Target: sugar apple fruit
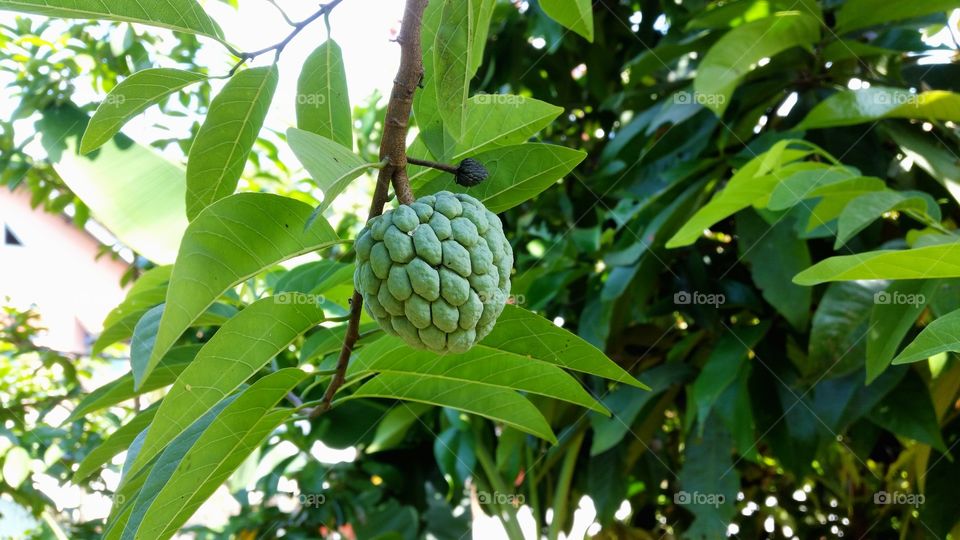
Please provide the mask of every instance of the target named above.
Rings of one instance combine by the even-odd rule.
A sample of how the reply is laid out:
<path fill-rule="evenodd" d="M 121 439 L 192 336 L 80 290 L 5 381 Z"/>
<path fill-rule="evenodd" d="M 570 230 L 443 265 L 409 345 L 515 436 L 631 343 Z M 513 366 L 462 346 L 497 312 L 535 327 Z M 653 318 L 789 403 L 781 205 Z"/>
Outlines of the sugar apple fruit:
<path fill-rule="evenodd" d="M 444 191 L 425 196 L 408 205 L 402 205 L 370 220 L 357 237 L 355 244 L 357 259 L 354 281 L 356 289 L 361 292 L 367 311 L 387 333 L 398 336 L 413 347 L 440 352 L 462 352 L 467 350 L 491 331 L 508 298 L 513 257 L 511 246 L 505 238 L 500 219 L 472 196 Z"/>

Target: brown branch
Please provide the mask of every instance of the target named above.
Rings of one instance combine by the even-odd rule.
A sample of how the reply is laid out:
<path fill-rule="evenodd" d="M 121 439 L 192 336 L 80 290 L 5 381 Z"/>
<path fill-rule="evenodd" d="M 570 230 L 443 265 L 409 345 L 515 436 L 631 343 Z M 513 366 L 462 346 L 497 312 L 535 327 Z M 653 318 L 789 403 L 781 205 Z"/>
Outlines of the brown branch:
<path fill-rule="evenodd" d="M 369 213 L 368 220 L 380 215 L 388 199 L 390 185 L 392 184 L 400 202 L 406 204 L 414 201 L 407 174 L 406 141 L 414 94 L 423 76 L 421 44 L 421 29 L 423 13 L 429 0 L 407 0 L 398 41 L 401 47 L 401 61 L 387 108 L 380 148 L 380 158 L 387 161 L 379 173 Z M 321 403 L 309 415 L 314 417 L 330 409 L 333 398 L 337 391 L 344 384 L 346 370 L 354 347 L 359 337 L 359 324 L 362 307 L 362 296 L 356 289 L 351 297 L 350 318 L 334 375 L 327 387 Z"/>

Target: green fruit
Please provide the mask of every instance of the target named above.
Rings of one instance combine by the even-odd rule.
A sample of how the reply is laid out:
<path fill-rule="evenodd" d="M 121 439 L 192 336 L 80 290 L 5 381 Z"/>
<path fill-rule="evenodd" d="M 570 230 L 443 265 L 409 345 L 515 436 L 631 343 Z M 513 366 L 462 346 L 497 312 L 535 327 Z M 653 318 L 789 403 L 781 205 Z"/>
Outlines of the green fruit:
<path fill-rule="evenodd" d="M 368 222 L 356 239 L 357 266 L 354 276 L 355 286 L 362 294 L 367 311 L 387 333 L 398 336 L 411 346 L 441 352 L 462 352 L 467 350 L 491 331 L 509 296 L 513 254 L 498 217 L 486 209 L 480 201 L 466 194 L 455 194 L 446 191 L 422 197 L 410 205 L 401 205 Z"/>

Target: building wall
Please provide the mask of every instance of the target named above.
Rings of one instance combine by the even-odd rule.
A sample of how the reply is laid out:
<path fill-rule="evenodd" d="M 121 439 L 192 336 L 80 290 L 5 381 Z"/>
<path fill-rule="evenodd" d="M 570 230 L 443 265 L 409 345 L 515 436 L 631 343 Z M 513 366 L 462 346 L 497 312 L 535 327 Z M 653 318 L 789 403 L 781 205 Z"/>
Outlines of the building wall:
<path fill-rule="evenodd" d="M 105 257 L 95 260 L 100 244 L 88 233 L 75 227 L 66 217 L 48 213 L 39 208 L 35 210 L 30 207 L 28 190 L 21 188 L 13 192 L 3 187 L 0 191 L 0 303 L 24 309 L 33 305 L 41 317 L 40 325 L 48 329 L 41 344 L 59 351 L 82 352 L 88 350 L 87 336 L 100 333 L 105 315 L 123 299 L 124 293 L 118 282 L 126 269 L 125 263 Z M 12 232 L 21 245 L 12 245 L 4 228 Z"/>

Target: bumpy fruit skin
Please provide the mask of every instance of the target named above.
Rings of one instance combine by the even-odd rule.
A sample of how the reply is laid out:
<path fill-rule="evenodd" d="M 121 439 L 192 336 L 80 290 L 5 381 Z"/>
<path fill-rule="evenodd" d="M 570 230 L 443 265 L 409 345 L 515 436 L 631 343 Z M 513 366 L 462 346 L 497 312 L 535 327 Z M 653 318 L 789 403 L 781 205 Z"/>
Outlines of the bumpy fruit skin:
<path fill-rule="evenodd" d="M 356 239 L 357 262 L 354 277 L 355 287 L 361 292 L 367 311 L 387 333 L 398 336 L 413 347 L 440 352 L 462 352 L 467 350 L 491 331 L 509 296 L 513 253 L 504 235 L 499 218 L 471 196 L 444 191 L 420 198 L 408 205 L 401 205 L 369 221 Z"/>

